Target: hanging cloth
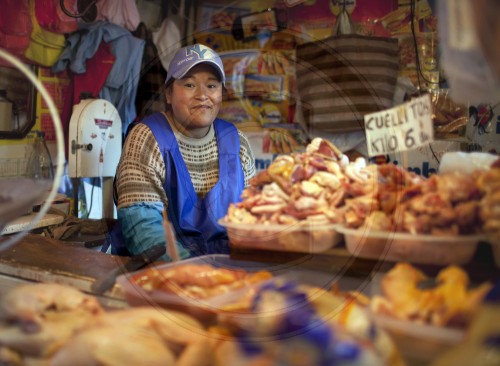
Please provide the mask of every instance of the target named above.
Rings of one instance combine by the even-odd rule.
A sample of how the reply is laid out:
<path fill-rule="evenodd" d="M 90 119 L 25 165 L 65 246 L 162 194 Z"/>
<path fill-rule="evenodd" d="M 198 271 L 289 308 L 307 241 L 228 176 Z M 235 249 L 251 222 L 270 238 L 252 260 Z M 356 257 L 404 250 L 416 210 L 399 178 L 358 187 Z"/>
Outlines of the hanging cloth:
<path fill-rule="evenodd" d="M 170 62 L 177 51 L 181 46 L 181 34 L 179 29 L 175 23 L 169 18 L 165 18 L 161 24 L 160 28 L 152 33 L 152 39 L 157 49 L 159 58 L 164 69 L 168 71 L 168 67 Z"/>
<path fill-rule="evenodd" d="M 93 98 L 97 98 L 105 84 L 107 78 L 115 61 L 115 57 L 111 52 L 109 44 L 102 41 L 94 55 L 90 58 L 86 60 L 86 72 L 80 73 L 75 73 L 70 71 L 71 79 L 67 94 L 65 96 L 63 108 L 61 112 L 61 122 L 63 126 L 64 136 L 66 146 L 65 151 L 68 152 L 69 142 L 68 143 L 69 129 L 69 124 L 74 105 L 79 104 L 81 93 L 89 93 Z"/>
<path fill-rule="evenodd" d="M 74 32 L 68 36 L 67 46 L 59 59 L 52 67 L 53 72 L 58 73 L 68 68 L 75 73 L 85 73 L 87 60 L 93 57 L 102 42 L 109 44 L 110 50 L 115 59 L 104 85 L 99 94 L 100 98 L 107 100 L 115 106 L 119 113 L 122 121 L 123 133 L 127 130 L 128 126 L 136 117 L 135 101 L 138 83 L 141 71 L 141 64 L 144 48 L 144 41 L 135 37 L 125 28 L 106 21 L 97 21 L 93 23 L 81 23 L 78 31 Z"/>
<path fill-rule="evenodd" d="M 29 10 L 29 0 L 3 0 L 2 5 L 3 9 L 0 13 L 0 43 L 1 47 L 7 50 L 15 56 L 22 58 L 26 49 L 29 45 L 32 28 Z M 0 59 L 0 65 L 4 66 L 14 67 L 10 63 Z"/>
<path fill-rule="evenodd" d="M 133 34 L 136 37 L 144 40 L 145 44 L 141 67 L 142 72 L 139 82 L 135 101 L 138 120 L 142 120 L 146 116 L 156 112 L 165 110 L 165 104 L 163 92 L 163 88 L 167 74 L 165 70 L 162 66 L 158 56 L 158 51 L 152 40 L 152 35 L 145 23 L 141 23 Z"/>
<path fill-rule="evenodd" d="M 106 20 L 112 23 L 122 26 L 132 32 L 136 30 L 140 22 L 140 15 L 135 0 L 100 0 L 96 2 L 97 8 L 97 20 Z"/>
<path fill-rule="evenodd" d="M 77 18 L 73 18 L 65 15 L 60 6 L 60 0 L 36 0 L 35 9 L 35 14 L 39 24 L 42 28 L 60 34 L 70 33 L 74 31 L 78 28 L 78 22 Z M 76 11 L 76 0 L 64 0 L 64 6 L 72 11 Z"/>
<path fill-rule="evenodd" d="M 24 56 L 31 61 L 42 66 L 50 67 L 56 62 L 64 49 L 65 45 L 65 39 L 64 35 L 48 31 L 42 28 L 38 22 L 35 13 L 35 0 L 30 0 L 30 16 L 32 23 L 32 30 L 28 47 L 25 51 Z"/>

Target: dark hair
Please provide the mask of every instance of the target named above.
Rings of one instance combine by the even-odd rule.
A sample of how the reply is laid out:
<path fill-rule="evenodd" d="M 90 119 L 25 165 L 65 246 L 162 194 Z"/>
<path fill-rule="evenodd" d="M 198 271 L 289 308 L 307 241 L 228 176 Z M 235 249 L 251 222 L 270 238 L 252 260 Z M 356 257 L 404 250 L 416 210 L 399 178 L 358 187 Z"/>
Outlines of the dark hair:
<path fill-rule="evenodd" d="M 167 88 L 170 87 L 176 79 L 172 78 L 165 84 L 166 89 Z M 168 75 L 167 73 L 167 77 L 168 79 Z"/>
<path fill-rule="evenodd" d="M 173 85 L 173 83 L 175 79 L 171 79 L 165 86 L 164 91 L 165 109 L 165 111 L 171 111 L 172 109 L 171 104 L 167 102 L 167 98 L 166 97 L 168 91 L 169 93 L 169 89 L 172 89 Z"/>

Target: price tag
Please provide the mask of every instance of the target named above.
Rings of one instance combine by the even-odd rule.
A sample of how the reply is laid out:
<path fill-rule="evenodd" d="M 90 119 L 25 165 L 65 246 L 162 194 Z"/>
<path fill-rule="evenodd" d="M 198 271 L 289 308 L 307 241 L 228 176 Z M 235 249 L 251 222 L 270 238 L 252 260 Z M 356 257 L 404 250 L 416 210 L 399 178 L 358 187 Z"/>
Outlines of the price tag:
<path fill-rule="evenodd" d="M 411 150 L 430 143 L 434 138 L 434 130 L 432 120 L 432 108 L 430 95 L 426 94 L 401 105 L 390 109 L 370 114 L 364 115 L 366 137 L 368 150 L 368 154 L 370 157 L 404 151 Z"/>

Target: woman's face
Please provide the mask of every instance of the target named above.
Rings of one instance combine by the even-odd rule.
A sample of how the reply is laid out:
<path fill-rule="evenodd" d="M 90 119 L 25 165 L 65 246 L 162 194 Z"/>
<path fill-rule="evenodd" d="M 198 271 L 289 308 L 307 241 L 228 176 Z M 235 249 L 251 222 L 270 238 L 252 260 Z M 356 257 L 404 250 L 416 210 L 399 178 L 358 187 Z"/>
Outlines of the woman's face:
<path fill-rule="evenodd" d="M 219 80 L 216 71 L 208 64 L 203 63 L 194 67 L 181 79 L 174 81 L 172 86 L 167 89 L 166 95 L 167 103 L 171 105 L 172 116 L 181 131 L 192 137 L 201 137 L 205 136 L 214 120 L 218 114 L 222 100 L 223 90 L 223 85 Z"/>

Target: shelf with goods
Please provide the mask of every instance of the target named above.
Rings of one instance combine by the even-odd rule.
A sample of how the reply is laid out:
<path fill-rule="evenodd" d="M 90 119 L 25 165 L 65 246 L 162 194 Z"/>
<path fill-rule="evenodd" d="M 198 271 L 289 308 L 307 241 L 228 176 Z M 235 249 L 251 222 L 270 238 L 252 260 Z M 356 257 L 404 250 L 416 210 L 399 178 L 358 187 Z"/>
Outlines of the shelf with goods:
<path fill-rule="evenodd" d="M 263 170 L 277 154 L 286 153 L 303 148 L 305 144 L 303 130 L 294 122 L 295 106 L 295 52 L 296 36 L 280 22 L 281 16 L 287 12 L 281 8 L 279 1 L 266 4 L 266 11 L 257 1 L 243 1 L 228 6 L 222 2 L 215 1 L 208 4 L 202 4 L 198 11 L 196 31 L 193 35 L 194 41 L 208 45 L 219 53 L 224 63 L 227 81 L 226 86 L 227 92 L 218 116 L 232 122 L 248 136 L 257 161 L 257 170 Z M 237 33 L 247 28 L 247 21 L 261 22 L 261 31 L 239 37 Z M 234 23 L 239 20 L 240 28 L 236 29 Z"/>
<path fill-rule="evenodd" d="M 344 151 L 353 149 L 353 154 L 365 154 L 361 135 L 363 122 L 362 115 L 367 112 L 359 108 L 357 125 L 348 129 L 335 125 L 337 107 L 331 107 L 332 113 L 328 126 L 322 122 L 315 125 L 308 120 L 307 112 L 308 96 L 297 92 L 297 69 L 307 67 L 305 61 L 297 57 L 297 48 L 306 43 L 313 42 L 320 44 L 329 40 L 335 27 L 339 4 L 326 2 L 283 4 L 279 1 L 268 9 L 278 10 L 287 20 L 286 27 L 264 29 L 261 33 L 248 38 L 235 37 L 234 30 L 235 20 L 263 12 L 256 1 L 243 1 L 228 7 L 215 1 L 200 7 L 197 19 L 197 28 L 193 35 L 194 41 L 206 44 L 221 53 L 228 77 L 227 94 L 222 106 L 220 116 L 236 124 L 241 130 L 250 134 L 259 165 L 264 167 L 279 154 L 302 150 L 309 139 L 316 136 L 331 137 L 334 143 L 343 142 L 339 147 Z M 399 78 L 394 85 L 393 105 L 398 105 L 412 97 L 424 93 L 429 93 L 433 104 L 436 146 L 442 145 L 446 148 L 465 150 L 478 145 L 464 133 L 470 123 L 470 112 L 474 110 L 452 100 L 445 85 L 441 85 L 443 71 L 439 66 L 438 51 L 437 21 L 432 9 L 426 1 L 418 1 L 413 9 L 414 21 L 410 21 L 412 10 L 409 4 L 386 3 L 382 5 L 360 3 L 349 9 L 356 33 L 365 37 L 398 39 Z M 355 99 L 346 98 L 343 108 L 357 108 Z M 430 148 L 433 161 L 436 154 L 443 153 Z M 485 124 L 482 119 L 475 124 L 480 127 Z M 422 171 L 425 161 L 418 165 Z M 431 161 L 428 169 L 435 169 Z M 313 73 L 321 72 L 318 67 Z"/>

